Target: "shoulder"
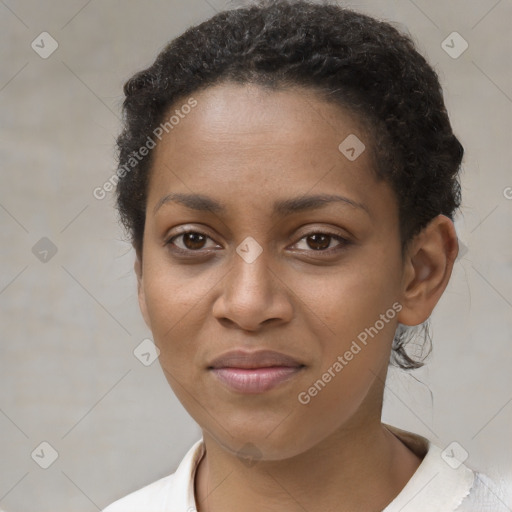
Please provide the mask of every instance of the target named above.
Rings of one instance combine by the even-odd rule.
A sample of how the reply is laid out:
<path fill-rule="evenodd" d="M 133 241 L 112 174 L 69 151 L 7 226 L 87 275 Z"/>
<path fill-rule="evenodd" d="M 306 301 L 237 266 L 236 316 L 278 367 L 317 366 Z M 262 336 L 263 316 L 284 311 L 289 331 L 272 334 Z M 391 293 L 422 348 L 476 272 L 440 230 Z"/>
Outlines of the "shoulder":
<path fill-rule="evenodd" d="M 506 497 L 506 489 L 501 487 L 485 474 L 475 471 L 475 476 L 474 483 L 469 493 L 455 512 L 504 512 L 512 510 L 506 505 L 511 496 Z"/>
<path fill-rule="evenodd" d="M 104 509 L 103 512 L 164 512 L 177 509 L 185 511 L 194 509 L 194 477 L 196 468 L 204 453 L 203 439 L 199 439 L 188 451 L 173 474 L 169 475 L 139 489 L 116 501 Z"/>
<path fill-rule="evenodd" d="M 417 434 L 405 431 L 389 425 L 384 425 L 412 451 L 422 459 L 420 465 L 402 490 L 388 506 L 384 512 L 423 512 L 442 511 L 447 512 L 455 511 L 462 501 L 469 493 L 475 478 L 474 472 L 460 461 L 456 460 L 454 450 L 443 450 L 438 446 L 427 439 Z"/>
<path fill-rule="evenodd" d="M 385 426 L 421 458 L 422 462 L 400 493 L 383 512 L 430 512 L 434 511 L 473 512 L 508 512 L 512 510 L 506 506 L 506 500 L 503 495 L 504 489 L 500 489 L 489 477 L 466 464 L 467 452 L 457 443 L 453 442 L 448 445 L 444 449 L 423 437 L 416 434 L 399 429 L 389 425 Z"/>
<path fill-rule="evenodd" d="M 165 505 L 165 500 L 173 486 L 175 479 L 175 472 L 142 488 L 127 495 L 108 506 L 103 512 L 129 512 L 142 511 L 153 512 L 165 510 L 161 507 Z"/>

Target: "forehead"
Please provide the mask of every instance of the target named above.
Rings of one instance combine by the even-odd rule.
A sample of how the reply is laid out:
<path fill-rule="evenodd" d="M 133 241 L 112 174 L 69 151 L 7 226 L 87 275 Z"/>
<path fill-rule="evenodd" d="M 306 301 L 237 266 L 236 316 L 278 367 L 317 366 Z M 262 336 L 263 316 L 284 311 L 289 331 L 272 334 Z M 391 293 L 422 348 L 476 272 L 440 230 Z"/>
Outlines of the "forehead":
<path fill-rule="evenodd" d="M 315 90 L 299 87 L 273 90 L 256 84 L 237 84 L 229 82 L 209 87 L 193 95 L 198 105 L 179 121 L 166 138 L 166 143 L 178 149 L 182 144 L 186 144 L 191 134 L 197 143 L 201 142 L 205 144 L 217 143 L 222 151 L 221 144 L 268 145 L 272 143 L 283 145 L 298 141 L 313 146 L 333 146 L 336 150 L 338 138 L 357 131 L 361 136 L 364 129 L 360 118 L 332 101 L 326 102 Z M 186 99 L 171 107 L 169 114 L 175 113 Z"/>
<path fill-rule="evenodd" d="M 169 132 L 165 133 L 155 149 L 148 198 L 148 210 L 155 208 L 165 195 L 174 192 L 195 192 L 216 197 L 224 203 L 230 204 L 243 197 L 244 204 L 255 202 L 263 207 L 266 198 L 293 197 L 311 192 L 322 193 L 338 193 L 361 203 L 367 202 L 382 184 L 374 178 L 371 142 L 360 120 L 353 114 L 332 103 L 324 101 L 315 91 L 304 89 L 269 90 L 257 85 L 243 85 L 227 83 L 214 86 L 192 95 L 198 104 L 179 120 Z M 179 102 L 170 109 L 169 116 L 181 108 Z M 356 153 L 346 153 L 347 145 L 353 147 Z"/>

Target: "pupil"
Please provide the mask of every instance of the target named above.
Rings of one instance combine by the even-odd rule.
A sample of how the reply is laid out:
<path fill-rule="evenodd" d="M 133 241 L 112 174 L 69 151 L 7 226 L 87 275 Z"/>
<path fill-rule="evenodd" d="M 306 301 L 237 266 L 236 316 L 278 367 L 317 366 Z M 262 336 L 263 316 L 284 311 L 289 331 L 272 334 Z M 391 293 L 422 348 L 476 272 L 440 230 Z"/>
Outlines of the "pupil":
<path fill-rule="evenodd" d="M 313 245 L 309 244 L 312 249 L 317 250 L 328 248 L 329 244 L 328 238 L 329 240 L 330 236 L 331 235 L 317 234 L 313 234 L 315 235 L 311 235 L 307 238 L 312 239 L 313 239 Z M 323 244 L 320 242 L 319 244 L 319 239 L 323 239 Z M 324 242 L 327 241 L 327 243 Z M 320 247 L 317 246 L 320 245 Z"/>
<path fill-rule="evenodd" d="M 184 242 L 188 249 L 199 249 L 202 247 L 201 242 L 204 242 L 204 236 L 200 234 L 196 233 L 188 233 L 185 237 Z"/>

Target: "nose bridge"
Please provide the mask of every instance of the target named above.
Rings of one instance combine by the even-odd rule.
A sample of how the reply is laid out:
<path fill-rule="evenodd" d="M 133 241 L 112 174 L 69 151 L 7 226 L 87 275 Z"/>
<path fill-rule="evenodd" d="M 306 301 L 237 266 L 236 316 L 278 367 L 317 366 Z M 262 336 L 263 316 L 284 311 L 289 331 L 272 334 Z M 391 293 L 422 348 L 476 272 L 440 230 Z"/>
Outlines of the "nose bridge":
<path fill-rule="evenodd" d="M 254 299 L 254 294 L 267 294 L 275 277 L 270 267 L 270 252 L 261 236 L 259 243 L 253 236 L 247 236 L 236 248 L 232 270 L 229 279 L 232 280 L 230 288 L 239 292 L 249 292 Z"/>
<path fill-rule="evenodd" d="M 273 267 L 271 251 L 250 236 L 244 239 L 236 248 L 231 269 L 225 277 L 220 295 L 214 306 L 214 316 L 219 320 L 228 319 L 233 324 L 247 331 L 255 330 L 268 320 L 290 321 L 293 315 L 293 307 L 281 291 Z"/>

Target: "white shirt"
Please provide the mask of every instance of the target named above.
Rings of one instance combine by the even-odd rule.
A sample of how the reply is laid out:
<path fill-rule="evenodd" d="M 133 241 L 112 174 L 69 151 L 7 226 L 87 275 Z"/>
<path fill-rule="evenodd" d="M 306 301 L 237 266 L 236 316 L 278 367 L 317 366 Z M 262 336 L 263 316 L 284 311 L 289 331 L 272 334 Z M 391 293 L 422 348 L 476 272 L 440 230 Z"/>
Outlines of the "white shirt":
<path fill-rule="evenodd" d="M 388 425 L 384 425 L 415 453 L 423 459 L 420 465 L 400 493 L 382 512 L 504 512 L 512 510 L 506 506 L 503 498 L 499 497 L 494 485 L 486 476 L 471 469 L 466 465 L 449 457 L 453 452 L 445 452 L 443 456 L 440 448 L 421 436 Z M 189 450 L 174 473 L 150 484 L 126 496 L 107 507 L 103 512 L 196 512 L 196 506 L 194 489 L 196 469 L 205 452 L 204 439 L 200 439 Z"/>

